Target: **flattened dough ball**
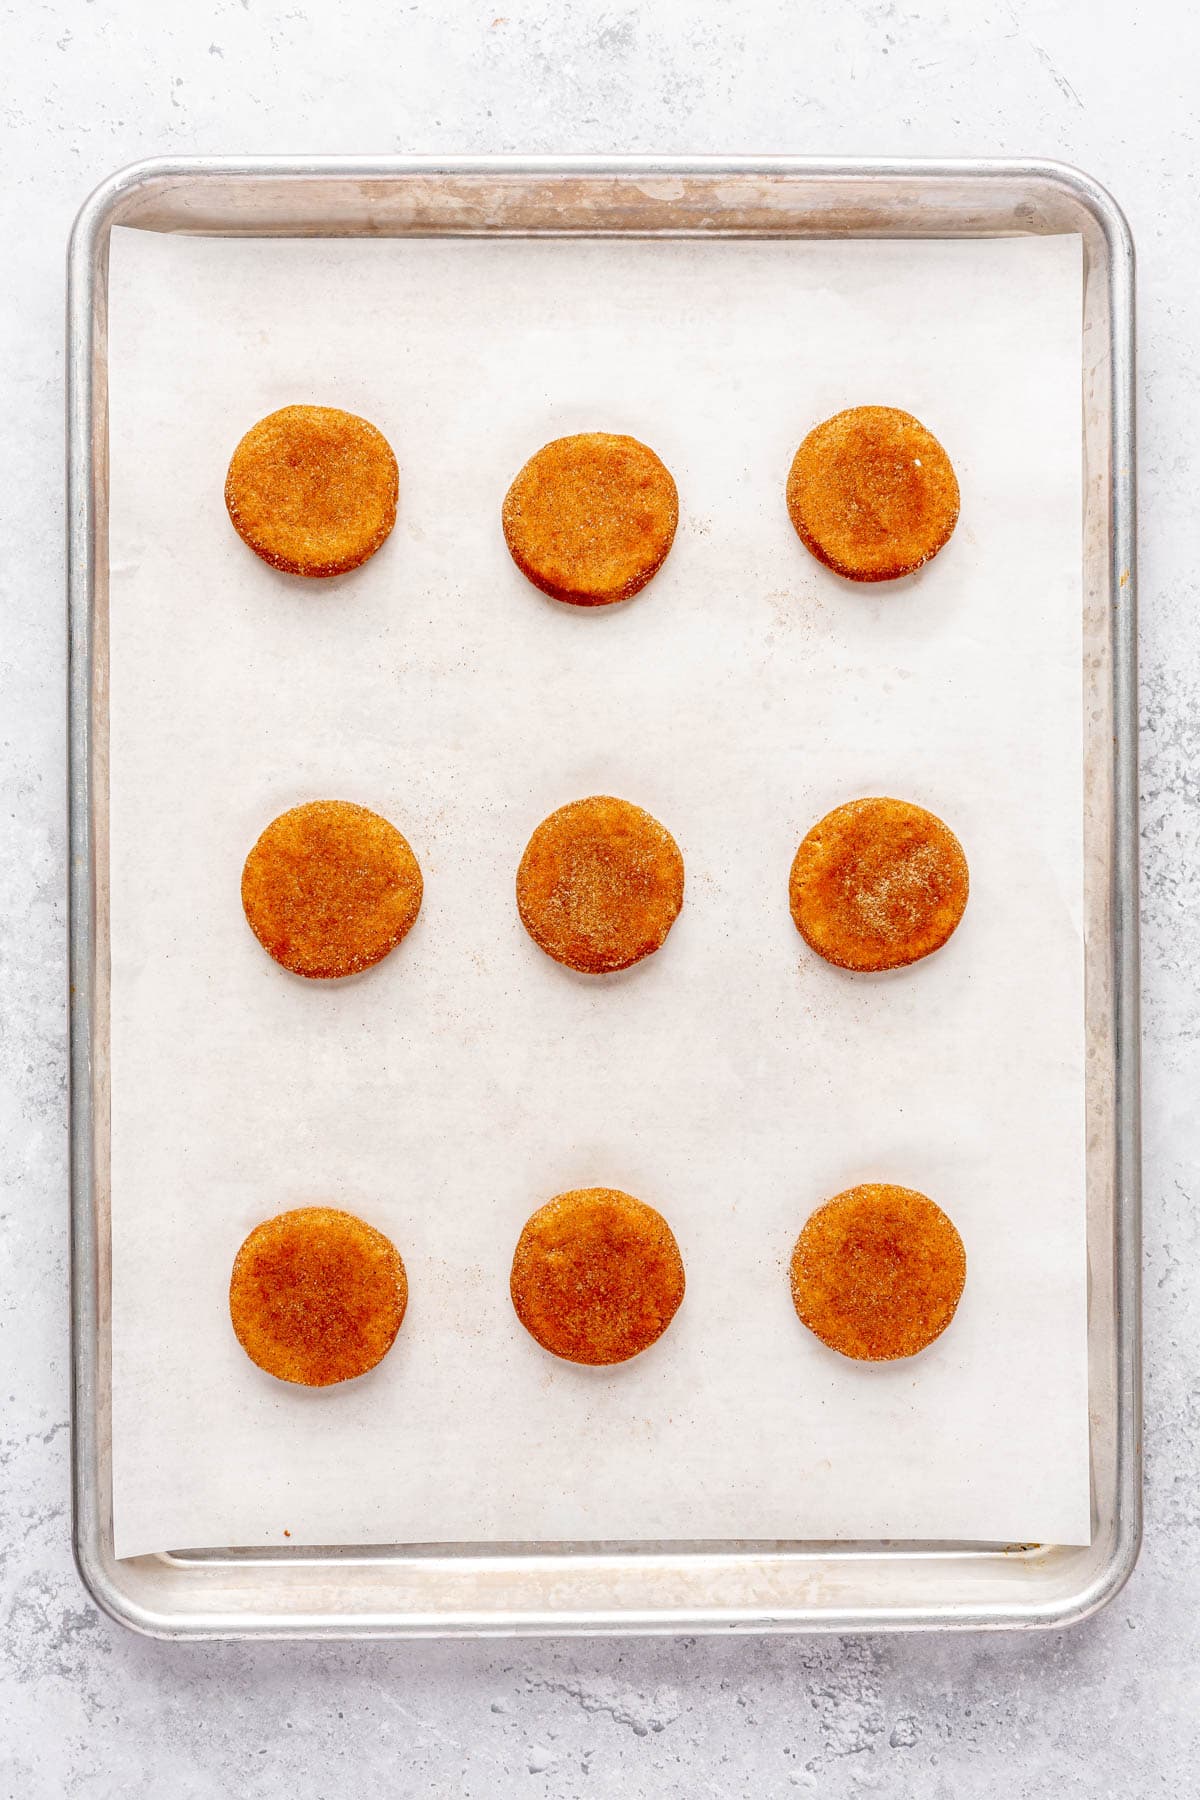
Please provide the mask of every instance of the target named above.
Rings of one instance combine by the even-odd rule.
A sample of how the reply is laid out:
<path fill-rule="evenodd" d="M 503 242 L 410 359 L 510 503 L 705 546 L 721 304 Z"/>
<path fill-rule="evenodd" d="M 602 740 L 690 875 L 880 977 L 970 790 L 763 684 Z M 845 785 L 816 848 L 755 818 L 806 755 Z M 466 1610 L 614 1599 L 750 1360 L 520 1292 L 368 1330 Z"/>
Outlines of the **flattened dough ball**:
<path fill-rule="evenodd" d="M 532 583 L 553 598 L 580 606 L 602 606 L 632 597 L 652 579 L 670 551 L 678 521 L 678 495 L 672 475 L 653 451 L 632 436 L 586 433 L 553 440 L 526 462 L 509 489 L 501 510 L 504 534 L 515 563 Z"/>
<path fill-rule="evenodd" d="M 540 1208 L 528 1219 L 516 1246 L 510 1280 L 511 1298 L 519 1320 L 542 1347 L 564 1360 L 590 1365 L 606 1365 L 626 1361 L 654 1343 L 669 1326 L 684 1296 L 684 1269 L 676 1241 L 665 1219 L 654 1209 L 622 1191 L 594 1188 L 563 1193 Z"/>
<path fill-rule="evenodd" d="M 225 502 L 235 530 L 258 556 L 279 570 L 307 577 L 330 577 L 361 565 L 381 547 L 395 523 L 398 492 L 398 468 L 391 446 L 375 426 L 360 417 L 335 408 L 291 405 L 264 417 L 247 432 L 233 453 L 225 484 Z"/>
<path fill-rule="evenodd" d="M 911 414 L 891 407 L 863 406 L 840 412 L 813 429 L 798 448 L 787 480 L 786 499 L 792 523 L 808 550 L 839 575 L 860 582 L 890 581 L 915 571 L 944 548 L 957 522 L 960 501 L 958 484 L 950 459 L 936 438 Z"/>
<path fill-rule="evenodd" d="M 355 973 L 381 961 L 406 935 L 417 917 L 424 889 L 419 864 L 405 837 L 387 820 L 361 806 L 345 801 L 313 801 L 288 810 L 269 824 L 246 857 L 240 893 L 247 921 L 269 955 L 292 972 L 311 979 L 331 979 Z"/>
<path fill-rule="evenodd" d="M 258 1226 L 245 1240 L 235 1258 L 228 1297 L 235 1335 L 252 1361 L 278 1379 L 319 1388 L 359 1376 L 377 1364 L 389 1350 L 404 1318 L 408 1295 L 406 1272 L 400 1254 L 386 1236 L 350 1213 L 328 1207 L 306 1207 L 282 1213 Z"/>
<path fill-rule="evenodd" d="M 832 964 L 854 971 L 880 971 L 908 965 L 941 948 L 957 927 L 967 903 L 969 880 L 966 858 L 956 837 L 939 818 L 915 804 L 890 798 L 865 798 L 837 807 L 812 827 L 798 848 L 790 873 L 789 898 L 794 923 L 811 948 Z"/>
<path fill-rule="evenodd" d="M 799 1319 L 829 1347 L 853 1359 L 877 1361 L 905 1358 L 923 1350 L 948 1327 L 965 1285 L 966 1259 L 962 1241 L 953 1223 L 931 1200 L 917 1191 L 886 1184 L 865 1184 L 838 1194 L 811 1214 L 796 1243 L 790 1265 L 791 1294 Z"/>
<path fill-rule="evenodd" d="M 585 973 L 608 973 L 628 967 L 660 948 L 683 905 L 684 861 L 672 836 L 653 816 L 629 802 L 609 796 L 595 796 L 567 804 L 545 818 L 532 835 L 519 865 L 516 887 L 519 915 L 531 937 L 552 959 Z"/>

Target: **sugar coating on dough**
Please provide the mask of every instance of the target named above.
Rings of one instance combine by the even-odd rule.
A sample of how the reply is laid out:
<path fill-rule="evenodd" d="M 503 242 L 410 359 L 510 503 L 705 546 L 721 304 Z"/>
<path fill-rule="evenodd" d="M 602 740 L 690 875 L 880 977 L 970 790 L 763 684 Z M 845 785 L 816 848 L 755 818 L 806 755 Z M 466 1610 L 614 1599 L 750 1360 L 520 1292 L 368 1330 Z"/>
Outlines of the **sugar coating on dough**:
<path fill-rule="evenodd" d="M 831 963 L 860 973 L 902 967 L 930 955 L 947 941 L 962 918 L 969 892 L 968 862 L 956 837 L 936 815 L 912 803 L 884 797 L 859 799 L 834 809 L 809 830 L 796 852 L 789 879 L 789 903 L 795 925 L 812 949 Z"/>
<path fill-rule="evenodd" d="M 794 528 L 811 553 L 842 577 L 861 582 L 892 580 L 914 572 L 939 552 L 949 540 L 959 516 L 959 486 L 950 459 L 936 438 L 911 414 L 891 407 L 865 406 L 842 411 L 813 429 L 799 446 L 789 472 L 785 497 Z"/>
<path fill-rule="evenodd" d="M 375 1366 L 390 1349 L 406 1312 L 408 1290 L 405 1268 L 397 1249 L 385 1235 L 348 1212 L 326 1207 L 308 1207 L 285 1212 L 260 1224 L 244 1241 L 234 1261 L 229 1292 L 230 1317 L 237 1338 L 251 1360 L 275 1378 L 320 1388 L 355 1377 Z"/>
<path fill-rule="evenodd" d="M 620 1190 L 593 1188 L 562 1193 L 535 1212 L 526 1223 L 515 1250 L 510 1280 L 511 1298 L 519 1320 L 542 1347 L 565 1360 L 594 1366 L 623 1362 L 645 1350 L 668 1328 L 684 1296 L 684 1271 L 676 1240 L 661 1213 Z"/>
<path fill-rule="evenodd" d="M 266 827 L 246 858 L 240 892 L 247 921 L 267 952 L 290 971 L 310 979 L 340 978 L 373 966 L 396 947 L 412 927 L 421 906 L 423 883 L 418 861 L 405 837 L 383 817 L 349 801 L 314 801 L 288 810 Z"/>
<path fill-rule="evenodd" d="M 554 960 L 586 973 L 605 973 L 625 969 L 660 948 L 682 907 L 685 865 L 675 840 L 661 823 L 641 808 L 612 796 L 594 796 L 564 805 L 542 821 L 533 834 L 518 867 L 516 890 L 520 918 L 534 941 Z"/>
<path fill-rule="evenodd" d="M 650 581 L 670 551 L 678 521 L 678 495 L 673 477 L 655 453 L 634 437 L 604 433 L 584 433 L 555 440 L 536 453 L 515 477 L 502 506 L 502 526 L 511 555 L 527 578 L 551 597 L 579 606 L 602 606 L 630 598 Z"/>
<path fill-rule="evenodd" d="M 331 577 L 361 565 L 380 548 L 394 526 L 398 495 L 398 471 L 395 457 L 384 435 L 364 418 L 335 408 L 291 405 L 264 417 L 244 435 L 233 454 L 226 478 L 225 499 L 231 521 L 241 537 L 257 555 L 280 571 L 310 577 Z"/>
<path fill-rule="evenodd" d="M 960 1235 L 946 1214 L 921 1192 L 887 1184 L 864 1184 L 833 1197 L 810 1216 L 795 1245 L 790 1268 L 792 1299 L 801 1321 L 830 1348 L 856 1360 L 893 1360 L 914 1355 L 932 1343 L 950 1324 L 965 1285 L 966 1259 Z"/>

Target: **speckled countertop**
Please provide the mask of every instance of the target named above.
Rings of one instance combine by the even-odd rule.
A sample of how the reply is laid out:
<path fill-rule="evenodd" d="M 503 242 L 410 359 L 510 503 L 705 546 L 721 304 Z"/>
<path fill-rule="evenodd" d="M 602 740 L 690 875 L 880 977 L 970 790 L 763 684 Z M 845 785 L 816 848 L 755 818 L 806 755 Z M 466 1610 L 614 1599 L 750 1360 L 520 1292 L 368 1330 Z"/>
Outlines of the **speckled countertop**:
<path fill-rule="evenodd" d="M 1183 1795 L 1200 1789 L 1200 1558 L 1197 1223 L 1191 1195 L 1200 1145 L 1200 993 L 1194 935 L 1200 922 L 1200 585 L 1193 550 L 1200 441 L 1195 73 L 1200 64 L 1200 16 L 1191 8 L 1117 6 L 1108 0 L 964 0 L 957 6 L 884 0 L 668 0 L 643 8 L 594 0 L 427 0 L 390 7 L 366 0 L 199 0 L 187 8 L 138 0 L 53 0 L 5 7 L 0 268 L 0 969 L 0 1394 L 0 1796 L 23 1800 L 380 1795 L 668 1796 L 872 1793 L 892 1797 Z M 99 1616 L 78 1585 L 69 1554 L 66 1279 L 64 663 L 62 437 L 63 250 L 74 210 L 103 174 L 137 157 L 178 152 L 570 151 L 1041 155 L 1074 161 L 1108 184 L 1128 211 L 1140 253 L 1147 1428 L 1147 1543 L 1132 1582 L 1103 1615 L 1065 1634 L 834 1640 L 665 1640 L 180 1647 L 137 1640 Z"/>

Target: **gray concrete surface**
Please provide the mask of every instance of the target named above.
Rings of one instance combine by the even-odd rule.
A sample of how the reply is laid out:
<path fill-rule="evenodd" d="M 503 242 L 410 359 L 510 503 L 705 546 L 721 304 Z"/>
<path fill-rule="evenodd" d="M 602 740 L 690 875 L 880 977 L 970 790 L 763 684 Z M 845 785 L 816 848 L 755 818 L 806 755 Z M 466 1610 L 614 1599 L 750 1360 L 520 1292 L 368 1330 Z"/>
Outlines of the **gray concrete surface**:
<path fill-rule="evenodd" d="M 0 323 L 0 1183 L 0 1796 L 324 1798 L 342 1794 L 508 1796 L 928 1795 L 934 1800 L 1195 1793 L 1200 1788 L 1197 1497 L 1197 1179 L 1200 1004 L 1194 947 L 1200 897 L 1200 626 L 1195 523 L 1200 424 L 1197 334 L 1200 225 L 1195 99 L 1200 30 L 1195 9 L 1079 0 L 919 0 L 666 0 L 640 8 L 613 0 L 418 0 L 193 0 L 13 0 L 2 9 Z M 755 151 L 1054 155 L 1079 163 L 1108 184 L 1127 208 L 1140 249 L 1143 545 L 1147 1537 L 1138 1573 L 1103 1616 L 1064 1634 L 968 1638 L 172 1647 L 133 1639 L 99 1617 L 78 1586 L 69 1555 L 65 1162 L 62 318 L 64 240 L 79 201 L 111 168 L 150 153 L 287 151 Z"/>

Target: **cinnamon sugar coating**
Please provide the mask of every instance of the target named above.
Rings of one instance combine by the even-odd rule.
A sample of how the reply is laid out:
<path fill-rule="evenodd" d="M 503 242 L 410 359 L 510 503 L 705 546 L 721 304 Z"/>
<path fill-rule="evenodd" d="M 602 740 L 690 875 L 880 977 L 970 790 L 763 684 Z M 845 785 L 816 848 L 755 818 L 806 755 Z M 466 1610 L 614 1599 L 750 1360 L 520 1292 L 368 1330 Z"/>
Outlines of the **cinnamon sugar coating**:
<path fill-rule="evenodd" d="M 528 580 L 553 598 L 579 606 L 601 606 L 627 599 L 643 588 L 660 568 L 671 547 L 678 522 L 678 495 L 673 477 L 653 451 L 633 437 L 603 433 L 585 433 L 551 441 L 525 464 L 509 488 L 502 507 L 502 526 L 511 555 Z"/>
<path fill-rule="evenodd" d="M 531 937 L 552 959 L 585 973 L 605 973 L 625 969 L 660 948 L 681 908 L 684 888 L 684 861 L 672 836 L 653 816 L 629 802 L 609 796 L 596 796 L 569 803 L 548 816 L 535 830 L 519 864 L 516 886 L 519 915 Z"/>
<path fill-rule="evenodd" d="M 592 1366 L 624 1362 L 653 1344 L 669 1326 L 684 1296 L 684 1271 L 676 1240 L 665 1220 L 656 1210 L 622 1191 L 594 1188 L 563 1193 L 539 1209 L 527 1221 L 516 1247 L 510 1279 L 511 1298 L 519 1320 L 542 1347 L 565 1360 Z"/>
<path fill-rule="evenodd" d="M 813 950 L 833 964 L 858 972 L 880 971 L 904 966 L 931 954 L 945 943 L 959 924 L 967 902 L 969 881 L 966 858 L 956 837 L 938 817 L 913 803 L 887 798 L 865 798 L 837 807 L 812 827 L 798 848 L 790 873 L 789 900 L 795 926 Z"/>
<path fill-rule="evenodd" d="M 228 1301 L 234 1331 L 247 1355 L 262 1369 L 281 1380 L 320 1388 L 361 1375 L 378 1363 L 392 1346 L 405 1314 L 408 1292 L 404 1263 L 389 1238 L 353 1215 L 331 1207 L 308 1207 L 285 1212 L 259 1225 L 240 1246 L 233 1267 Z"/>
<path fill-rule="evenodd" d="M 793 1302 L 800 1320 L 829 1347 L 853 1359 L 877 1361 L 904 1358 L 922 1351 L 948 1327 L 965 1285 L 966 1256 L 960 1235 L 947 1215 L 921 1192 L 887 1184 L 864 1184 L 837 1195 L 811 1214 L 795 1245 L 789 1270 Z"/>
<path fill-rule="evenodd" d="M 264 417 L 245 434 L 232 455 L 225 486 L 225 501 L 234 528 L 254 552 L 278 570 L 307 577 L 330 577 L 356 568 L 377 551 L 394 527 L 398 494 L 398 469 L 391 447 L 375 426 L 355 415 L 334 408 L 291 405 Z"/>
<path fill-rule="evenodd" d="M 891 407 L 863 406 L 840 412 L 813 429 L 798 448 L 787 480 L 786 499 L 793 526 L 809 551 L 839 575 L 860 582 L 886 581 L 912 573 L 939 552 L 951 536 L 959 514 L 959 487 L 950 459 L 936 438 L 911 414 Z"/>
<path fill-rule="evenodd" d="M 331 979 L 352 974 L 376 964 L 402 941 L 417 917 L 424 889 L 419 864 L 405 837 L 387 820 L 361 806 L 345 801 L 314 801 L 288 810 L 269 824 L 246 857 L 240 893 L 247 921 L 269 955 L 292 972 L 311 979 Z"/>

